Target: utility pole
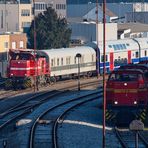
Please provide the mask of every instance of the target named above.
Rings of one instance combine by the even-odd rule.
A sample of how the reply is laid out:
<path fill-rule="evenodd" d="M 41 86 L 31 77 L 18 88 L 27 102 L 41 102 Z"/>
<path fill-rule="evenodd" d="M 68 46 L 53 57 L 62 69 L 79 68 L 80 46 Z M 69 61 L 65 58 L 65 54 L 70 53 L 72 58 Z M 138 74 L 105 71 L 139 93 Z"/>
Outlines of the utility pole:
<path fill-rule="evenodd" d="M 99 22 L 98 17 L 98 0 L 96 0 L 96 40 L 97 44 L 96 55 L 96 68 L 97 72 L 96 70 L 97 74 L 97 78 L 99 78 L 99 68 L 100 64 L 98 63 L 100 63 L 99 58 L 99 51 L 98 38 L 98 20 Z"/>
<path fill-rule="evenodd" d="M 37 89 L 38 92 L 38 77 L 37 79 L 38 73 L 38 67 L 37 69 L 38 65 L 37 62 L 38 64 L 38 62 L 36 58 L 36 27 L 35 14 L 35 0 L 33 0 L 33 8 L 34 22 L 34 56 L 35 68 L 34 66 L 35 70 L 34 81 L 34 93 Z"/>
<path fill-rule="evenodd" d="M 103 145 L 102 143 L 103 147 L 104 148 L 105 148 L 105 133 L 106 119 L 105 120 L 106 112 L 106 82 L 105 78 L 106 70 L 106 0 L 103 0 L 103 56 L 104 54 L 103 58 L 104 56 L 103 69 Z"/>

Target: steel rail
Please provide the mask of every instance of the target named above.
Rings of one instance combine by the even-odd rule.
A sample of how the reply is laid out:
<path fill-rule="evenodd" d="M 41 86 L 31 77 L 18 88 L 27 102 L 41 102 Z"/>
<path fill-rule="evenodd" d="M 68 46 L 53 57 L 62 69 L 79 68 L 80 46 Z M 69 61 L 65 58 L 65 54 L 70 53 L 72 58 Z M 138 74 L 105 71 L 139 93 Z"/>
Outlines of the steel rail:
<path fill-rule="evenodd" d="M 99 96 L 97 92 L 97 96 L 86 100 L 80 102 L 74 105 L 66 110 L 58 117 L 54 123 L 53 130 L 53 142 L 54 148 L 58 148 L 59 146 L 58 147 L 57 134 L 57 129 L 60 119 L 62 119 L 68 112 L 77 107 L 88 102 L 95 100 L 103 96 L 101 93 Z"/>
<path fill-rule="evenodd" d="M 98 94 L 98 92 L 94 92 L 96 93 L 91 94 L 93 93 L 85 95 L 78 97 L 75 98 L 67 101 L 65 101 L 54 106 L 50 108 L 49 108 L 40 114 L 36 120 L 35 120 L 33 124 L 30 132 L 29 145 L 29 146 L 27 147 L 32 148 L 34 147 L 33 143 L 34 144 L 33 142 L 35 130 L 36 127 L 38 122 L 40 119 L 41 118 L 49 112 L 50 112 L 57 108 L 72 102 L 77 101 L 85 97 L 88 97 L 95 94 Z M 102 91 L 103 90 L 98 91 L 101 93 Z"/>

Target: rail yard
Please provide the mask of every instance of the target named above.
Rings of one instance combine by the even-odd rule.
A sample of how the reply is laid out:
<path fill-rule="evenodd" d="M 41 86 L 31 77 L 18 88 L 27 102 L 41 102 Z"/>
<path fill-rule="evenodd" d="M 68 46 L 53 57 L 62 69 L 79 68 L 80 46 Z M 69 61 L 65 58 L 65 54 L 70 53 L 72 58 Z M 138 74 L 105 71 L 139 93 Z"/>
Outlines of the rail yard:
<path fill-rule="evenodd" d="M 11 147 L 12 145 L 18 148 L 22 146 L 27 148 L 28 147 L 32 148 L 35 147 L 68 147 L 97 147 L 99 144 L 100 148 L 102 144 L 102 103 L 103 95 L 102 80 L 101 75 L 99 80 L 95 78 L 83 79 L 81 77 L 81 89 L 82 90 L 78 91 L 78 85 L 76 80 L 69 80 L 57 82 L 56 84 L 44 87 L 40 87 L 38 92 L 34 92 L 34 89 L 19 90 L 15 91 L 11 90 L 0 90 L 1 94 L 1 98 L 0 102 L 2 107 L 0 109 L 0 130 L 1 134 L 0 139 L 0 147 Z M 129 130 L 129 126 L 121 127 L 116 124 L 116 114 L 112 111 L 106 110 L 106 147 L 110 148 L 111 144 L 113 148 L 116 147 L 134 147 L 135 143 L 135 133 Z M 145 125 L 144 131 L 138 132 L 139 138 L 139 147 L 147 147 L 148 143 L 147 142 L 148 135 L 147 128 L 147 110 L 141 110 L 141 114 L 138 116 L 145 116 L 142 120 Z"/>
<path fill-rule="evenodd" d="M 79 4 L 79 0 L 70 5 L 68 4 L 70 0 L 4 0 L 0 2 L 0 97 L 0 148 L 94 148 L 148 148 L 148 30 L 148 23 L 147 19 L 148 13 L 148 4 L 143 1 L 121 2 L 116 3 L 112 2 L 93 0 L 85 1 L 84 4 Z"/>

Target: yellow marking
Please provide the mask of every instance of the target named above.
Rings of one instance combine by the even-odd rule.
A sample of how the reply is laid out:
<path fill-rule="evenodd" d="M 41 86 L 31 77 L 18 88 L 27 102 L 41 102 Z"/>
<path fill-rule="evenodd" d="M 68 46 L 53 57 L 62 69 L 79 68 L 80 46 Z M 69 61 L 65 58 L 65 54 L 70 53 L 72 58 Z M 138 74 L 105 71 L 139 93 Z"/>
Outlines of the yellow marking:
<path fill-rule="evenodd" d="M 107 117 L 109 114 L 109 112 L 107 112 L 106 115 Z"/>
<path fill-rule="evenodd" d="M 147 89 L 145 87 L 144 89 L 141 89 L 137 90 L 141 92 L 142 91 L 147 91 Z"/>
<path fill-rule="evenodd" d="M 139 91 L 136 89 L 118 89 L 114 90 L 114 93 L 137 93 Z"/>
<path fill-rule="evenodd" d="M 146 116 L 146 113 L 144 112 L 140 115 Z"/>
<path fill-rule="evenodd" d="M 140 118 L 144 120 L 146 118 L 144 116 L 140 116 Z"/>
<path fill-rule="evenodd" d="M 115 89 L 111 88 L 106 88 L 106 91 L 113 91 Z"/>
<path fill-rule="evenodd" d="M 110 115 L 106 118 L 109 119 L 110 119 L 112 115 Z"/>
<path fill-rule="evenodd" d="M 145 129 L 144 127 L 144 131 L 148 131 L 148 130 L 147 126 Z"/>

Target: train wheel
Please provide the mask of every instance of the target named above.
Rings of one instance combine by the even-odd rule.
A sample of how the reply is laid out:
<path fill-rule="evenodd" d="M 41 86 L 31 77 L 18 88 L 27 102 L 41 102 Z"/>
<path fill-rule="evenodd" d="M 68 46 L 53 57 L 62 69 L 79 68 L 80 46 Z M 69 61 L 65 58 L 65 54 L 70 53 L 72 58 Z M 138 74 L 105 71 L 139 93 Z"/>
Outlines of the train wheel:
<path fill-rule="evenodd" d="M 12 80 L 8 79 L 7 81 L 6 79 L 5 86 L 5 90 L 8 90 L 12 88 Z"/>
<path fill-rule="evenodd" d="M 56 82 L 56 77 L 51 77 L 50 80 L 50 84 L 55 84 Z"/>
<path fill-rule="evenodd" d="M 88 72 L 87 74 L 87 78 L 92 77 L 92 72 Z"/>

